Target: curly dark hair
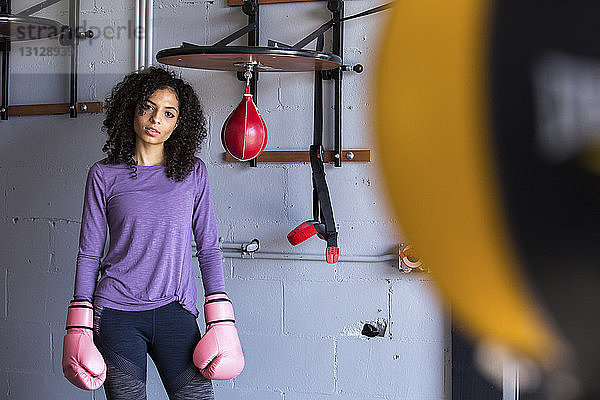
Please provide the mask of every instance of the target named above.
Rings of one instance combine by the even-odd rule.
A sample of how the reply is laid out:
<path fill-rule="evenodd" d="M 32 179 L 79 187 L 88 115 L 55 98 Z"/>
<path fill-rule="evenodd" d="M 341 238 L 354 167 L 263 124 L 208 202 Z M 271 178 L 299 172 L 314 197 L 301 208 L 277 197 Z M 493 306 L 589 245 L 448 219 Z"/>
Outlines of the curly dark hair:
<path fill-rule="evenodd" d="M 134 129 L 134 117 L 138 106 L 143 106 L 156 90 L 165 89 L 173 89 L 179 104 L 179 114 L 177 126 L 169 138 L 164 144 L 166 176 L 176 181 L 181 181 L 187 177 L 194 167 L 196 154 L 207 135 L 206 124 L 203 110 L 198 97 L 191 85 L 179 78 L 171 71 L 158 67 L 151 66 L 138 72 L 131 73 L 114 87 L 105 102 L 106 117 L 103 122 L 102 130 L 107 133 L 108 138 L 102 150 L 108 155 L 107 160 L 109 164 L 125 163 L 131 168 L 135 178 L 137 169 L 134 159 L 136 136 Z"/>

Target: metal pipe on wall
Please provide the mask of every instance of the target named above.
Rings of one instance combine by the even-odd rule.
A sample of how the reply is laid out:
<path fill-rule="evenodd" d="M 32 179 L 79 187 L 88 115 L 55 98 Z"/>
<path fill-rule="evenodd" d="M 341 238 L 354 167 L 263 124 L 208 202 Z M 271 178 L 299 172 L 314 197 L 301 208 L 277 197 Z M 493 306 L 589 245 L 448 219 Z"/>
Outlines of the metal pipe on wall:
<path fill-rule="evenodd" d="M 286 260 L 324 261 L 324 254 L 308 254 L 258 251 L 259 247 L 259 242 L 257 238 L 249 243 L 234 243 L 220 242 L 223 258 L 257 259 Z M 398 252 L 374 256 L 370 255 L 347 255 L 339 257 L 338 262 L 355 262 L 368 263 L 391 262 L 399 262 L 399 255 Z"/>
<path fill-rule="evenodd" d="M 71 40 L 70 49 L 71 47 L 70 88 L 70 118 L 77 118 L 77 103 L 78 85 L 77 87 L 78 79 L 78 54 L 79 48 L 78 44 L 80 39 L 79 32 L 79 24 L 80 0 L 70 0 L 69 5 L 69 20 Z"/>
<path fill-rule="evenodd" d="M 324 261 L 324 254 L 309 254 L 289 253 L 263 252 L 247 253 L 228 250 L 229 251 L 222 251 L 223 258 L 255 259 L 286 260 L 321 261 Z M 383 262 L 398 262 L 398 254 L 385 254 L 378 256 L 339 256 L 338 262 L 376 263 Z"/>
<path fill-rule="evenodd" d="M 2 98 L 0 106 L 0 119 L 4 120 L 8 120 L 9 87 L 9 73 L 10 59 L 9 54 L 11 46 L 10 45 L 10 40 L 5 39 L 0 42 L 0 49 L 2 52 L 2 83 L 1 94 Z M 11 12 L 11 1 L 4 1 L 0 3 L 0 12 L 10 14 Z"/>
<path fill-rule="evenodd" d="M 145 66 L 145 44 L 146 28 L 145 24 L 146 6 L 146 0 L 138 0 L 139 4 L 139 14 L 137 22 L 136 22 L 138 26 L 137 31 L 136 39 L 138 43 L 139 50 L 137 60 L 138 65 L 138 69 L 143 69 Z"/>
<path fill-rule="evenodd" d="M 153 0 L 146 0 L 145 28 L 145 36 L 144 34 L 145 42 L 145 67 L 150 67 L 153 63 Z"/>
<path fill-rule="evenodd" d="M 139 40 L 137 36 L 138 34 L 138 30 L 137 26 L 139 22 L 140 18 L 140 0 L 134 0 L 135 4 L 135 14 L 133 26 L 134 48 L 134 71 L 137 71 L 139 68 L 139 59 L 140 45 Z"/>

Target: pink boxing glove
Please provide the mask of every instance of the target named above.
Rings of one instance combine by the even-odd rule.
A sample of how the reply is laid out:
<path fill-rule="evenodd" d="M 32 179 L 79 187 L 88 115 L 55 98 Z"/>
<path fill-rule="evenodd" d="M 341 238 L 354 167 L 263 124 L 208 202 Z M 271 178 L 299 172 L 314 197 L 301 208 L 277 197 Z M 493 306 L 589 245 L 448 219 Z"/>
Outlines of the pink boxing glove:
<path fill-rule="evenodd" d="M 63 341 L 63 355 L 62 362 L 63 372 L 66 378 L 73 384 L 81 389 L 90 390 L 97 390 L 103 383 L 106 376 L 106 366 L 100 353 L 95 346 L 93 340 L 93 316 L 94 312 L 92 304 L 86 301 L 72 301 L 68 308 L 67 320 L 66 327 L 67 331 Z"/>
<path fill-rule="evenodd" d="M 232 304 L 225 293 L 217 293 L 205 296 L 204 312 L 207 331 L 196 346 L 193 356 L 194 363 L 199 369 L 203 376 L 210 379 L 223 380 L 236 378 L 244 368 L 244 359 L 235 324 Z"/>

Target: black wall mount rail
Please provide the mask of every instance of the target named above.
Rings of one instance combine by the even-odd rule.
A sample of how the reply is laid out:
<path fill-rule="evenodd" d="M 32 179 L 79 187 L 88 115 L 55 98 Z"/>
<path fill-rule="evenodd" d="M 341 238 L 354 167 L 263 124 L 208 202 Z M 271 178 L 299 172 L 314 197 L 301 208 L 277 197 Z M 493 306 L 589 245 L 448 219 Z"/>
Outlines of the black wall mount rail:
<path fill-rule="evenodd" d="M 57 3 L 62 0 L 45 0 L 26 9 L 16 14 L 11 13 L 11 0 L 0 0 L 0 50 L 2 57 L 0 119 L 7 120 L 9 116 L 9 89 L 10 65 L 9 61 L 12 42 L 33 40 L 58 37 L 61 46 L 70 46 L 71 59 L 70 66 L 70 94 L 69 113 L 71 118 L 76 118 L 79 104 L 80 111 L 87 112 L 87 104 L 77 102 L 77 78 L 78 48 L 79 40 L 93 37 L 92 30 L 78 32 L 79 24 L 79 8 L 80 0 L 69 0 L 69 25 L 64 25 L 59 22 L 46 18 L 32 17 L 32 14 Z M 35 114 L 39 114 L 46 108 L 45 104 L 40 107 L 28 107 L 36 110 Z"/>
<path fill-rule="evenodd" d="M 334 96 L 333 161 L 335 167 L 341 167 L 344 154 L 349 161 L 354 158 L 353 152 L 342 152 L 342 77 L 344 71 L 363 72 L 363 65 L 343 65 L 344 21 L 364 16 L 390 8 L 390 3 L 348 17 L 344 17 L 344 0 L 328 0 L 327 7 L 332 14 L 331 19 L 294 45 L 290 45 L 272 40 L 268 40 L 268 47 L 259 47 L 259 6 L 257 0 L 244 0 L 241 9 L 248 17 L 248 24 L 211 46 L 202 46 L 185 42 L 178 48 L 165 49 L 158 52 L 156 58 L 160 63 L 189 68 L 236 71 L 238 80 L 245 81 L 251 71 L 250 90 L 255 102 L 257 98 L 257 83 L 259 72 L 285 72 L 314 71 L 314 90 L 313 141 L 309 151 L 309 160 L 312 172 L 313 198 L 313 212 L 312 219 L 302 223 L 288 235 L 288 239 L 293 246 L 315 235 L 327 242 L 326 259 L 328 263 L 337 263 L 339 252 L 337 241 L 338 234 L 324 169 L 325 153 L 323 146 L 323 81 L 333 81 Z M 324 33 L 332 28 L 332 53 L 324 53 Z M 248 46 L 228 46 L 233 42 L 243 37 L 246 34 Z M 314 41 L 315 51 L 303 49 Z M 257 166 L 257 158 L 250 161 L 250 166 Z"/>

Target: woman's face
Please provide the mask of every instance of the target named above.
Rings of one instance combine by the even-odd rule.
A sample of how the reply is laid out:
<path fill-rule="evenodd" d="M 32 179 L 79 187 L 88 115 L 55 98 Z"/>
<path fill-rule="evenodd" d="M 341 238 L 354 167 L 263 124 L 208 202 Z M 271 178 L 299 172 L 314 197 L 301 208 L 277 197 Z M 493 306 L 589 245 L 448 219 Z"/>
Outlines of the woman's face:
<path fill-rule="evenodd" d="M 143 105 L 137 107 L 136 114 L 134 118 L 134 128 L 136 135 L 136 146 L 143 145 L 156 145 L 163 146 L 165 142 L 176 128 L 179 114 L 179 104 L 173 89 L 160 89 L 155 91 Z"/>

